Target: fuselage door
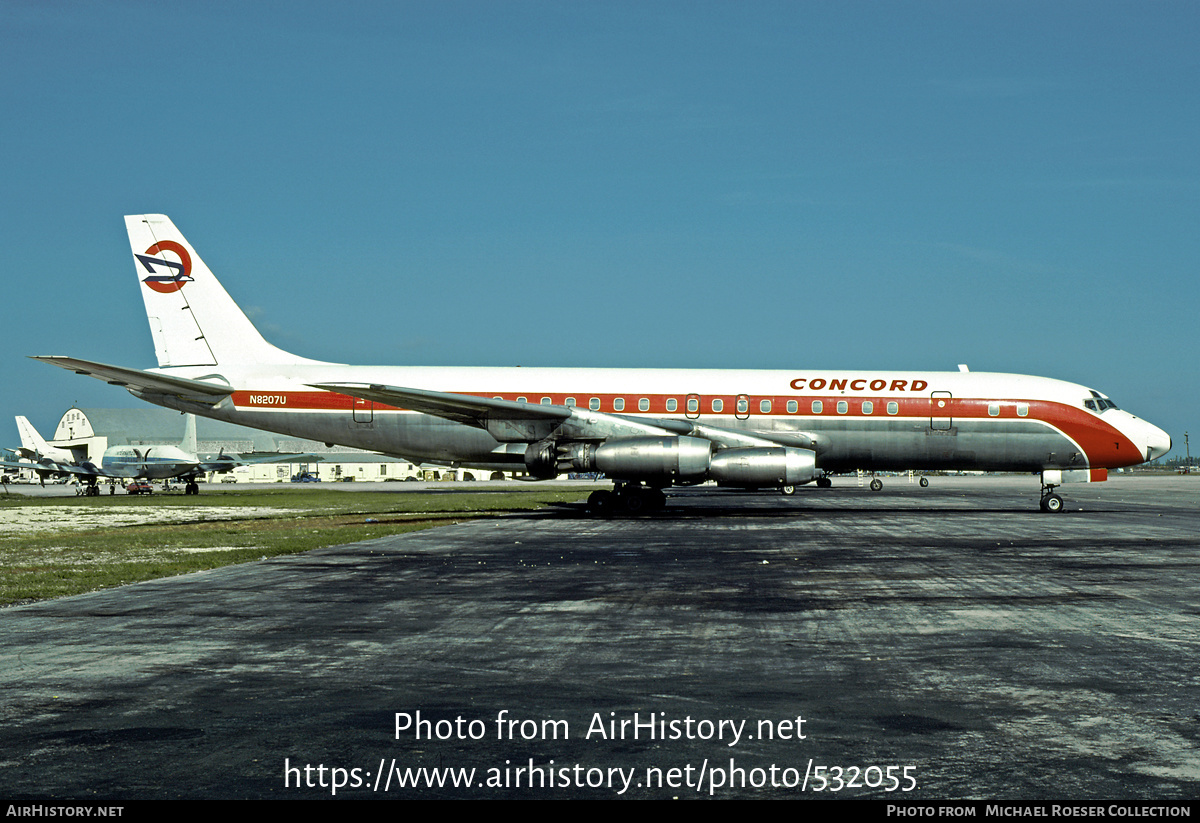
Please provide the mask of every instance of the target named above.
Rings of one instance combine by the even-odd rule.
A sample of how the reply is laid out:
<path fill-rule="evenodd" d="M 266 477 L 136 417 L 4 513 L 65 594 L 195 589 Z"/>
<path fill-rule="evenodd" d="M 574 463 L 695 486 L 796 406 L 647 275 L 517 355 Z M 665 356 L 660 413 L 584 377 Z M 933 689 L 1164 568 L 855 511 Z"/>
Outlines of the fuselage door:
<path fill-rule="evenodd" d="M 930 430 L 950 431 L 953 426 L 951 403 L 952 393 L 945 391 L 933 391 L 931 395 L 930 418 Z"/>
<path fill-rule="evenodd" d="M 699 417 L 700 413 L 701 400 L 698 394 L 688 394 L 685 403 L 685 414 L 688 419 L 695 419 Z"/>

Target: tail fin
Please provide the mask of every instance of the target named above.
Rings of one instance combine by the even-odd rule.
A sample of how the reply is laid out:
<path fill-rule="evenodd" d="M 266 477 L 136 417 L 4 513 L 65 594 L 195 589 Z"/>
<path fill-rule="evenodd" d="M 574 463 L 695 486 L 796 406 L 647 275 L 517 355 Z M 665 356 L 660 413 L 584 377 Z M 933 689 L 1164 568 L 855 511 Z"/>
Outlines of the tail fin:
<path fill-rule="evenodd" d="M 230 364 L 308 363 L 315 362 L 280 350 L 265 340 L 168 217 L 161 215 L 133 215 L 124 217 L 160 367 Z"/>
<path fill-rule="evenodd" d="M 15 416 L 21 440 L 21 447 L 19 451 L 26 459 L 37 460 L 47 458 L 59 461 L 74 461 L 78 456 L 72 450 L 50 445 L 36 430 L 25 416 Z M 82 456 L 86 457 L 86 450 Z"/>
<path fill-rule="evenodd" d="M 22 448 L 29 451 L 35 451 L 43 455 L 52 449 L 49 445 L 39 434 L 26 417 L 17 415 L 15 419 L 19 430 Z"/>
<path fill-rule="evenodd" d="M 181 450 L 193 456 L 198 453 L 196 426 L 196 417 L 192 414 L 185 414 L 185 430 L 183 439 L 180 445 Z"/>

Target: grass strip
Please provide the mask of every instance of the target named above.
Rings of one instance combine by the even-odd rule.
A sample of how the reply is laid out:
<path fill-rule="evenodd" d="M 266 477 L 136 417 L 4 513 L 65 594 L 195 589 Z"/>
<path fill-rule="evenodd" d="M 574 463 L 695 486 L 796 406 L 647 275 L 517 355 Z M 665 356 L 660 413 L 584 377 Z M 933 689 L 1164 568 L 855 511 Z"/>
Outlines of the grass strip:
<path fill-rule="evenodd" d="M 78 508 L 80 518 L 101 517 L 106 510 L 115 513 L 136 507 L 170 521 L 121 526 L 100 526 L 74 530 L 47 528 L 35 532 L 0 535 L 0 606 L 36 601 L 315 549 L 476 519 L 533 510 L 551 503 L 579 501 L 580 490 L 547 490 L 448 492 L 433 489 L 414 493 L 333 491 L 286 489 L 278 491 L 223 491 L 194 497 L 155 495 L 151 497 L 29 498 L 16 495 L 0 496 L 0 521 L 46 506 Z M 265 506 L 274 512 L 265 516 L 239 517 L 236 509 Z"/>

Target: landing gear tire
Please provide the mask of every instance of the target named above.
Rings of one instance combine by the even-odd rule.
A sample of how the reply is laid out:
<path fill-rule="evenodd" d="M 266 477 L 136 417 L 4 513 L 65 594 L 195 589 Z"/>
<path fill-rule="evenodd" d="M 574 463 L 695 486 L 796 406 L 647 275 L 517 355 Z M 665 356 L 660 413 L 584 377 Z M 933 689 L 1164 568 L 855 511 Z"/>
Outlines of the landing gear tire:
<path fill-rule="evenodd" d="M 830 478 L 825 476 L 817 478 L 816 483 L 818 488 L 831 488 L 832 482 Z"/>
<path fill-rule="evenodd" d="M 619 497 L 621 509 L 624 514 L 631 515 L 639 515 L 645 513 L 648 508 L 646 497 L 639 491 L 621 494 Z"/>
<path fill-rule="evenodd" d="M 922 487 L 928 487 L 929 483 L 927 477 L 921 477 L 918 484 Z"/>
<path fill-rule="evenodd" d="M 598 515 L 606 516 L 611 514 L 615 504 L 613 492 L 605 490 L 600 490 L 592 492 L 589 496 L 587 504 L 589 510 Z"/>
<path fill-rule="evenodd" d="M 880 491 L 883 487 L 882 481 L 877 478 L 873 478 L 870 484 L 871 491 Z"/>
<path fill-rule="evenodd" d="M 1058 494 L 1049 494 L 1041 498 L 1040 506 L 1043 511 L 1049 513 L 1058 513 L 1062 511 L 1064 507 L 1064 501 Z"/>
<path fill-rule="evenodd" d="M 665 503 L 665 496 L 661 489 L 635 485 L 625 485 L 617 494 L 617 505 L 622 513 L 632 516 L 647 514 L 660 509 Z"/>
<path fill-rule="evenodd" d="M 780 488 L 781 494 L 786 496 L 790 496 L 794 495 L 796 491 L 796 487 L 793 485 L 785 485 Z"/>

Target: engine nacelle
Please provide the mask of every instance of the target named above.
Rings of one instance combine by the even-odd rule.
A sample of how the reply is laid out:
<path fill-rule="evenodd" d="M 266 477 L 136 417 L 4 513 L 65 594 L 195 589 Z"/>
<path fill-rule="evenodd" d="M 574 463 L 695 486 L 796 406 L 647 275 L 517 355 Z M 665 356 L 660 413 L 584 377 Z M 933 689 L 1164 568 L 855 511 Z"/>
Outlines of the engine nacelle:
<path fill-rule="evenodd" d="M 712 457 L 708 476 L 722 485 L 749 487 L 765 487 L 802 484 L 813 480 L 817 474 L 814 451 L 787 447 L 766 447 L 762 448 L 738 448 L 721 450 Z"/>
<path fill-rule="evenodd" d="M 648 436 L 613 439 L 598 446 L 589 455 L 591 465 L 582 470 L 598 470 L 613 478 L 637 480 L 666 480 L 672 482 L 697 482 L 704 479 L 709 466 L 712 450 L 711 442 L 702 438 L 665 436 L 661 437 Z"/>
<path fill-rule="evenodd" d="M 534 443 L 527 446 L 524 456 L 524 461 L 527 471 L 532 477 L 543 480 L 556 478 L 558 471 L 556 453 L 556 446 L 552 443 L 544 442 Z"/>
<path fill-rule="evenodd" d="M 524 463 L 530 474 L 539 479 L 551 478 L 564 471 L 599 471 L 614 479 L 658 483 L 697 483 L 710 478 L 723 485 L 749 487 L 766 487 L 803 484 L 816 478 L 815 451 L 788 447 L 729 448 L 713 453 L 713 443 L 707 439 L 688 436 L 638 436 L 610 439 L 600 444 L 580 443 L 557 444 L 545 441 L 527 446 Z"/>

